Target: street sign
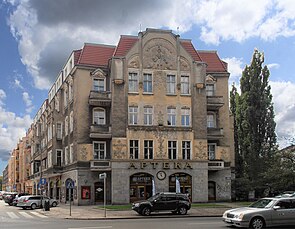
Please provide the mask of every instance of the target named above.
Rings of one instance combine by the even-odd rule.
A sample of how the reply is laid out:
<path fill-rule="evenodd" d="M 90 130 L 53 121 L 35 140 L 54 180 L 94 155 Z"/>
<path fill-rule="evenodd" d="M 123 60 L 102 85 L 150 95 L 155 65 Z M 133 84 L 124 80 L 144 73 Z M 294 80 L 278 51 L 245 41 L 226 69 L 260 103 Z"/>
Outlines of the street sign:
<path fill-rule="evenodd" d="M 66 183 L 66 188 L 69 189 L 73 189 L 74 187 L 74 182 L 72 180 L 68 180 Z"/>
<path fill-rule="evenodd" d="M 40 178 L 39 184 L 42 185 L 46 185 L 46 178 Z"/>
<path fill-rule="evenodd" d="M 99 174 L 99 179 L 105 179 L 106 177 L 106 173 L 103 173 Z"/>

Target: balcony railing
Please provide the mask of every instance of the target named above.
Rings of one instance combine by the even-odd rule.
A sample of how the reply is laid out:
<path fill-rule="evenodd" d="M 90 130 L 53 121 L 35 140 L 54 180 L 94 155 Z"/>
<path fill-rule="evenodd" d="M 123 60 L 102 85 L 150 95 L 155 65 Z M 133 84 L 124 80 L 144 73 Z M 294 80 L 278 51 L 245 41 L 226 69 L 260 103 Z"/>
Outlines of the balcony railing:
<path fill-rule="evenodd" d="M 111 92 L 103 91 L 90 91 L 89 100 L 89 105 L 105 107 L 110 107 L 111 105 Z"/>
<path fill-rule="evenodd" d="M 223 96 L 207 96 L 207 105 L 208 109 L 217 109 L 221 108 L 224 104 L 224 100 Z"/>
<path fill-rule="evenodd" d="M 210 160 L 208 163 L 208 169 L 211 170 L 220 170 L 224 168 L 224 161 Z"/>
<path fill-rule="evenodd" d="M 110 171 L 111 169 L 111 162 L 107 160 L 93 160 L 91 161 L 90 162 L 90 170 L 95 171 L 99 171 L 101 170 L 106 171 Z"/>
<path fill-rule="evenodd" d="M 223 128 L 207 128 L 207 133 L 208 139 L 212 140 L 213 139 L 220 139 L 224 137 L 224 135 Z"/>
<path fill-rule="evenodd" d="M 112 137 L 111 132 L 111 126 L 107 125 L 91 125 L 90 128 L 90 138 L 110 138 Z"/>

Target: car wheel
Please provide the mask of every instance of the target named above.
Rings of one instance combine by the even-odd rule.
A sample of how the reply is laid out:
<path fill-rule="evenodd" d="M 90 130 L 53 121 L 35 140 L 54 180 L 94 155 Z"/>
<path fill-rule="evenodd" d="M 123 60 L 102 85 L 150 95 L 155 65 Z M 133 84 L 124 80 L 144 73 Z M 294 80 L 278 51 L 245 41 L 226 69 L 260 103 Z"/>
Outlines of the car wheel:
<path fill-rule="evenodd" d="M 255 229 L 260 229 L 264 228 L 264 221 L 263 219 L 259 217 L 256 217 L 252 219 L 250 223 L 250 228 Z"/>
<path fill-rule="evenodd" d="M 144 209 L 143 207 L 142 214 L 142 215 L 147 216 L 149 216 L 151 213 L 151 209 L 149 207 L 145 207 Z"/>
<path fill-rule="evenodd" d="M 58 206 L 57 205 L 56 201 L 55 203 L 54 201 L 51 206 L 54 207 Z"/>
<path fill-rule="evenodd" d="M 31 206 L 32 211 L 33 210 L 36 209 L 37 206 L 34 202 Z"/>
<path fill-rule="evenodd" d="M 187 213 L 187 208 L 185 207 L 181 207 L 178 209 L 178 213 L 181 215 L 186 215 Z"/>

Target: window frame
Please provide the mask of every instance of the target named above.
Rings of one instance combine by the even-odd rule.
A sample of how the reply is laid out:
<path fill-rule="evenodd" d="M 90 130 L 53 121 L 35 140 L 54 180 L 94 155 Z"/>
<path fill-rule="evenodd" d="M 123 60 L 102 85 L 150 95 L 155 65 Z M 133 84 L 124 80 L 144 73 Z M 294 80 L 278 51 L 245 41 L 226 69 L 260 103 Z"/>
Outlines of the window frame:
<path fill-rule="evenodd" d="M 139 89 L 139 74 L 136 72 L 129 72 L 128 75 L 128 92 L 131 93 L 138 93 Z"/>
<path fill-rule="evenodd" d="M 169 95 L 175 95 L 176 93 L 176 75 L 174 74 L 167 74 L 166 79 L 166 93 Z"/>
<path fill-rule="evenodd" d="M 217 144 L 215 143 L 209 143 L 208 142 L 207 147 L 208 160 L 216 160 L 216 152 Z M 210 151 L 210 147 L 213 146 L 214 146 L 214 151 Z"/>
<path fill-rule="evenodd" d="M 106 142 L 104 141 L 93 141 L 93 159 L 96 160 L 106 160 Z M 100 147 L 97 149 L 98 150 L 97 155 L 97 157 L 95 157 L 95 153 L 96 155 L 95 151 L 96 149 L 95 148 L 95 144 L 98 144 L 100 146 L 101 143 L 104 147 L 103 148 L 103 158 L 99 157 L 101 156 Z"/>
<path fill-rule="evenodd" d="M 153 75 L 150 73 L 144 73 L 143 76 L 143 93 L 148 94 L 152 94 L 153 92 Z"/>
<path fill-rule="evenodd" d="M 99 107 L 95 107 L 94 109 L 93 107 L 92 114 L 92 124 L 95 125 L 106 125 L 106 110 L 103 108 Z M 96 116 L 95 114 L 97 113 L 98 115 Z M 104 114 L 101 116 L 99 115 Z M 96 124 L 95 121 L 97 121 L 97 122 Z M 100 122 L 101 120 L 102 122 L 102 123 Z M 97 120 L 96 119 L 97 117 Z"/>
<path fill-rule="evenodd" d="M 168 159 L 172 160 L 176 160 L 178 158 L 177 151 L 177 141 L 173 140 L 168 140 L 167 145 L 168 155 Z M 172 143 L 173 145 L 171 146 L 170 144 Z"/>
<path fill-rule="evenodd" d="M 189 75 L 181 75 L 181 83 L 180 81 L 181 87 L 181 95 L 190 95 L 190 79 Z M 183 79 L 187 79 L 187 81 L 185 80 Z"/>
<path fill-rule="evenodd" d="M 92 90 L 96 92 L 102 92 L 106 91 L 106 78 L 104 77 L 93 77 L 92 83 L 93 87 L 92 85 Z"/>
<path fill-rule="evenodd" d="M 182 141 L 181 150 L 182 148 L 182 159 L 187 160 L 191 160 L 192 158 L 192 154 L 191 156 L 192 150 L 192 146 L 191 141 L 187 140 L 183 140 L 185 141 Z M 186 147 L 186 145 L 184 146 L 185 143 L 189 143 L 189 147 Z"/>
<path fill-rule="evenodd" d="M 144 159 L 148 159 L 150 160 L 154 158 L 154 147 L 153 140 L 144 140 Z M 151 146 L 150 144 L 151 142 Z"/>
<path fill-rule="evenodd" d="M 133 140 L 129 140 L 129 158 L 132 159 L 139 159 L 140 152 L 139 149 L 140 149 L 139 140 L 135 139 L 131 139 Z M 137 146 L 133 144 L 136 143 L 137 143 Z"/>
<path fill-rule="evenodd" d="M 138 120 L 138 116 L 139 110 L 138 106 L 132 105 L 133 106 L 129 106 L 128 109 L 128 121 L 129 125 L 137 125 L 139 123 Z"/>
<path fill-rule="evenodd" d="M 151 106 L 144 106 L 144 125 L 153 125 L 153 107 Z"/>
<path fill-rule="evenodd" d="M 174 107 L 167 107 L 167 125 L 170 126 L 176 126 L 176 108 Z"/>
<path fill-rule="evenodd" d="M 181 107 L 181 126 L 183 126 L 187 127 L 191 125 L 190 110 L 191 109 L 187 107 L 183 107 L 182 109 Z"/>

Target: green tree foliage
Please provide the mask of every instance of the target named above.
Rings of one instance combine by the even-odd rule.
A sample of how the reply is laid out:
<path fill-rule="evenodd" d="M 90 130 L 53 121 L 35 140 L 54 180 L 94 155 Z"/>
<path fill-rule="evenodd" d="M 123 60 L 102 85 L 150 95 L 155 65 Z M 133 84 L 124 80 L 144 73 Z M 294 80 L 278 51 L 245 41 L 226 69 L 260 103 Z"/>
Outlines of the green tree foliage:
<path fill-rule="evenodd" d="M 271 91 L 269 84 L 269 78 L 270 74 L 267 66 L 262 66 L 264 59 L 264 55 L 255 49 L 250 66 L 246 66 L 242 74 L 240 82 L 240 87 L 241 91 L 240 96 L 235 88 L 232 89 L 231 94 L 231 110 L 234 115 L 235 121 L 234 125 L 235 135 L 235 142 L 237 181 L 237 189 L 241 179 L 244 183 L 244 187 L 251 190 L 241 190 L 241 194 L 254 189 L 256 196 L 261 195 L 260 191 L 263 190 L 263 173 L 266 171 L 277 148 L 276 142 L 274 114 Z M 239 194 L 239 189 L 237 191 L 237 197 Z"/>

